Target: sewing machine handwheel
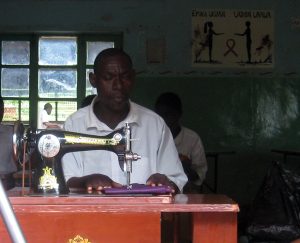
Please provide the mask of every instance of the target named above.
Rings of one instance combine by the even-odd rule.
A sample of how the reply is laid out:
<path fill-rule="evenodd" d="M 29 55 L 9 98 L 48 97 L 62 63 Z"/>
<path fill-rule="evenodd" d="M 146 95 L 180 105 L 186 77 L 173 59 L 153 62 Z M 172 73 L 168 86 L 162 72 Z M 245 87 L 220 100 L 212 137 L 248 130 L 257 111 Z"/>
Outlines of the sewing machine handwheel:
<path fill-rule="evenodd" d="M 25 130 L 23 125 L 20 121 L 16 121 L 14 124 L 13 137 L 13 156 L 16 162 L 22 163 L 23 159 L 24 149 L 24 132 Z"/>

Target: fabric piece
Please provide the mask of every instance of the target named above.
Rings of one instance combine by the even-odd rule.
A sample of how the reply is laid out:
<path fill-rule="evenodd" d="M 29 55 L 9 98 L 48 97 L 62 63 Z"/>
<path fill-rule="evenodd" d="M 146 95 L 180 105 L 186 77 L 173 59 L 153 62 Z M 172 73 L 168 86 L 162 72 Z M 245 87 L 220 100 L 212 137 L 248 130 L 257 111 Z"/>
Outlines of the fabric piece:
<path fill-rule="evenodd" d="M 104 194 L 114 195 L 117 194 L 149 194 L 162 195 L 169 194 L 172 192 L 169 186 L 150 186 L 142 184 L 131 184 L 130 188 L 127 188 L 127 186 L 125 186 L 118 188 L 105 188 L 104 190 Z"/>

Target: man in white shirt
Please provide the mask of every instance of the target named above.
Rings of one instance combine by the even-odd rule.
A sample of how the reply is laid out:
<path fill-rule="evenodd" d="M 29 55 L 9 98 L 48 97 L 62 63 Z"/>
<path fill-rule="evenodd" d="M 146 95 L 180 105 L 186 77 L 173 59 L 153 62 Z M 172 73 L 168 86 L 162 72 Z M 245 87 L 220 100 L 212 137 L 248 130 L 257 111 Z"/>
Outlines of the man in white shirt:
<path fill-rule="evenodd" d="M 94 73 L 90 73 L 90 81 L 93 87 L 97 88 L 98 96 L 93 99 L 92 104 L 80 109 L 68 118 L 65 123 L 65 130 L 101 136 L 105 135 L 123 127 L 127 121 L 130 125 L 132 130 L 132 137 L 138 141 L 132 141 L 132 151 L 139 154 L 142 159 L 132 162 L 132 167 L 131 182 L 155 186 L 160 185 L 165 185 L 170 187 L 174 193 L 180 192 L 185 184 L 187 179 L 178 156 L 172 135 L 162 118 L 150 110 L 135 103 L 130 101 L 130 94 L 134 86 L 135 74 L 132 64 L 131 58 L 124 51 L 114 48 L 110 48 L 99 53 L 95 60 L 94 67 Z M 108 151 L 100 150 L 102 151 L 88 151 L 68 153 L 63 157 L 62 162 L 63 170 L 68 187 L 73 188 L 84 188 L 88 191 L 100 191 L 107 187 L 119 187 L 126 184 L 126 174 L 120 168 L 117 155 Z"/>
<path fill-rule="evenodd" d="M 205 178 L 207 170 L 207 163 L 203 144 L 198 134 L 194 131 L 181 125 L 180 123 L 180 119 L 182 115 L 182 104 L 180 99 L 178 95 L 171 92 L 167 92 L 162 94 L 157 98 L 155 106 L 155 110 L 165 121 L 169 127 L 172 133 L 175 143 L 177 149 L 186 174 L 187 174 L 189 181 L 186 185 L 184 191 L 185 193 L 199 192 L 199 188 L 203 182 Z"/>
<path fill-rule="evenodd" d="M 41 113 L 39 118 L 38 125 L 38 129 L 50 129 L 48 128 L 60 129 L 60 126 L 58 124 L 51 122 L 50 121 L 50 115 L 52 111 L 52 105 L 50 103 L 46 103 L 44 106 L 44 108 Z"/>

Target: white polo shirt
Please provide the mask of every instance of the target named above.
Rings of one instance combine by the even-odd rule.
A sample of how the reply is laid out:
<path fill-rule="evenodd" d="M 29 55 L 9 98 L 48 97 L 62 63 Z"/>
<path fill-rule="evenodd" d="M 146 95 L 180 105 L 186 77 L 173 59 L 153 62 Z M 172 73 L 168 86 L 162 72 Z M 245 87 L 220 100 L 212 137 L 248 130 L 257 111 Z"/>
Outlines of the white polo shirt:
<path fill-rule="evenodd" d="M 97 119 L 93 111 L 94 99 L 91 105 L 78 110 L 67 119 L 64 126 L 65 130 L 70 131 L 101 136 L 106 135 L 125 126 L 125 122 L 130 123 L 132 134 L 132 138 L 137 140 L 132 141 L 132 152 L 139 154 L 143 158 L 132 162 L 132 166 L 131 183 L 138 183 L 145 184 L 147 179 L 154 173 L 159 173 L 164 174 L 177 185 L 181 192 L 188 179 L 184 172 L 170 131 L 162 118 L 152 111 L 135 103 L 130 102 L 130 112 L 124 121 L 120 122 L 114 130 L 110 129 L 107 125 Z M 120 168 L 117 155 L 115 153 L 103 150 L 85 151 L 68 153 L 63 157 L 62 162 L 63 169 L 66 181 L 72 177 L 81 177 L 86 175 L 98 173 L 106 175 L 116 182 L 126 185 L 126 174 Z"/>
<path fill-rule="evenodd" d="M 182 126 L 181 129 L 180 133 L 178 134 L 174 140 L 177 149 L 180 154 L 184 155 L 189 158 L 192 162 L 192 167 L 197 173 L 199 177 L 199 179 L 195 182 L 193 182 L 197 185 L 201 185 L 205 179 L 208 168 L 207 163 L 204 147 L 201 139 L 198 134 L 194 131 L 188 128 Z"/>
<path fill-rule="evenodd" d="M 49 116 L 46 110 L 44 108 L 41 112 L 38 123 L 38 129 L 45 129 L 48 127 L 42 123 L 49 122 Z"/>

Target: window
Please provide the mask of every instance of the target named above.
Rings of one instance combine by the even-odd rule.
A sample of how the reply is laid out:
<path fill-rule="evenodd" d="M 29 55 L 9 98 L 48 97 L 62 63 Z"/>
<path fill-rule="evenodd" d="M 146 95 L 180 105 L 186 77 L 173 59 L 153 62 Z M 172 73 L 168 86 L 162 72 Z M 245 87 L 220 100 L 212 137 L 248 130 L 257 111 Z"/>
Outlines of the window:
<path fill-rule="evenodd" d="M 121 35 L 21 35 L 16 35 L 8 36 L 4 35 L 0 36 L 1 46 L 0 50 L 1 60 L 0 66 L 1 70 L 0 74 L 1 94 L 4 100 L 5 110 L 3 121 L 8 122 L 19 120 L 36 128 L 38 116 L 46 103 L 51 103 L 53 108 L 50 120 L 63 123 L 67 117 L 76 110 L 85 96 L 91 94 L 95 94 L 96 90 L 90 85 L 88 77 L 93 67 L 93 63 L 96 56 L 101 50 L 111 47 L 121 47 Z"/>
<path fill-rule="evenodd" d="M 5 105 L 4 117 L 3 120 L 6 121 L 22 120 L 29 121 L 29 76 L 30 68 L 29 70 L 30 58 L 30 41 L 2 41 L 1 44 L 1 95 L 4 97 L 9 97 L 12 99 L 4 101 Z"/>

